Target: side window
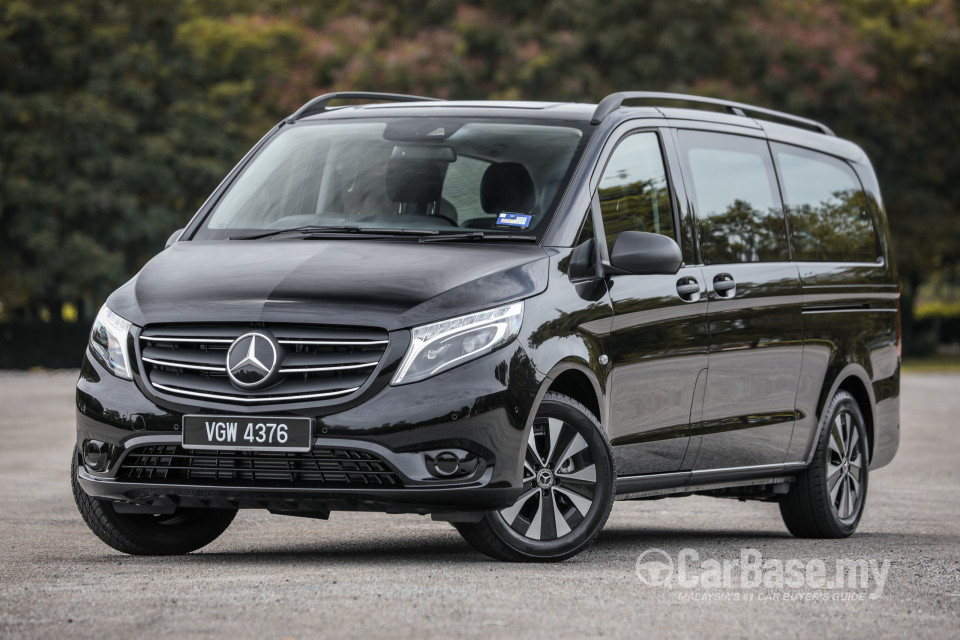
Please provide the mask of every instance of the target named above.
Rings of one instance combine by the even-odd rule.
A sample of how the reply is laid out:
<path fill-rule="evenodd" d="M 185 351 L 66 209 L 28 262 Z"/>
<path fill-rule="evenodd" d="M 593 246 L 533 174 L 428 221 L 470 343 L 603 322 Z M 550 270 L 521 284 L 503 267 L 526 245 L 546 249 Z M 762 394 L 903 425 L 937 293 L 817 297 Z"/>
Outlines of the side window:
<path fill-rule="evenodd" d="M 635 230 L 661 234 L 676 238 L 665 169 L 657 134 L 652 132 L 633 134 L 621 141 L 611 156 L 600 180 L 598 191 L 607 246 L 610 250 L 618 234 L 627 230 Z"/>
<path fill-rule="evenodd" d="M 774 170 L 768 146 L 765 140 L 733 135 L 695 131 L 679 131 L 679 137 L 699 226 L 704 262 L 708 264 L 789 260 L 784 217 Z"/>
<path fill-rule="evenodd" d="M 790 228 L 794 260 L 874 262 L 878 255 L 875 229 L 866 196 L 856 175 L 846 163 L 828 155 L 776 143 L 773 147 L 779 167 Z"/>

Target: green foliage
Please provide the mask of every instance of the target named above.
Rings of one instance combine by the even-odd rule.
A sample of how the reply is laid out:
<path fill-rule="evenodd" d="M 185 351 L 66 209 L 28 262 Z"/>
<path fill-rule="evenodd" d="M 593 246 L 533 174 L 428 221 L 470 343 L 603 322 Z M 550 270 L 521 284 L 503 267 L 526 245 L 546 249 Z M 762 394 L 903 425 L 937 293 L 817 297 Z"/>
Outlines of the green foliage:
<path fill-rule="evenodd" d="M 960 264 L 960 157 L 960 103 L 955 69 L 960 68 L 960 8 L 949 0 L 776 0 L 740 3 L 714 0 L 639 3 L 626 0 L 411 1 L 173 0 L 110 2 L 99 0 L 0 0 L 0 273 L 0 318 L 28 318 L 70 301 L 88 316 L 110 290 L 130 276 L 186 220 L 249 146 L 275 122 L 314 95 L 331 90 L 380 90 L 429 94 L 441 97 L 594 101 L 617 89 L 675 90 L 741 99 L 819 119 L 862 145 L 877 164 L 907 295 L 912 294 L 928 275 Z"/>
<path fill-rule="evenodd" d="M 950 0 L 856 0 L 829 2 L 822 0 L 774 0 L 749 13 L 749 28 L 741 32 L 744 63 L 738 76 L 726 76 L 747 98 L 827 122 L 838 134 L 858 141 L 875 163 L 884 194 L 903 289 L 904 331 L 908 338 L 913 334 L 913 300 L 921 283 L 937 272 L 960 264 L 960 181 L 960 156 L 955 151 L 960 139 L 960 87 L 955 80 L 960 58 L 960 7 Z"/>
<path fill-rule="evenodd" d="M 787 241 L 782 217 L 777 210 L 760 211 L 747 202 L 737 199 L 723 212 L 714 212 L 700 220 L 700 233 L 704 260 L 711 264 L 733 262 L 774 261 L 787 259 Z"/>
<path fill-rule="evenodd" d="M 960 318 L 960 301 L 943 301 L 936 300 L 928 302 L 922 303 L 918 305 L 916 312 L 917 319 L 922 320 L 937 318 Z"/>
<path fill-rule="evenodd" d="M 27 319 L 69 301 L 84 309 L 88 318 L 105 296 L 161 247 L 165 238 L 184 223 L 231 166 L 278 117 L 277 103 L 263 100 L 268 88 L 285 73 L 284 57 L 298 49 L 300 31 L 281 21 L 247 17 L 223 20 L 204 15 L 191 3 L 169 0 L 146 3 L 63 2 L 38 0 L 0 3 L 0 114 L 0 226 L 0 314 Z"/>
<path fill-rule="evenodd" d="M 877 243 L 873 225 L 870 221 L 870 208 L 866 195 L 860 190 L 843 192 L 835 192 L 830 200 L 822 202 L 817 206 L 806 204 L 799 207 L 790 207 L 788 216 L 795 259 L 806 260 L 873 262 L 877 256 Z"/>

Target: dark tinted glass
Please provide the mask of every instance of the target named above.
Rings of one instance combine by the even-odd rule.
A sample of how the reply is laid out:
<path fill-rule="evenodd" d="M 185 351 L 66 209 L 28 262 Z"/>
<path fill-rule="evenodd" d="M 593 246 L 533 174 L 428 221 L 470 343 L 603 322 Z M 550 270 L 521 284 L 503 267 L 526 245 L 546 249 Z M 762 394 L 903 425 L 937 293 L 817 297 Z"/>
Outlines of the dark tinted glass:
<path fill-rule="evenodd" d="M 819 153 L 776 143 L 773 147 L 779 166 L 785 202 L 787 208 L 794 260 L 874 262 L 877 257 L 876 232 L 865 194 L 853 170 L 841 160 Z"/>
<path fill-rule="evenodd" d="M 461 233 L 466 229 L 481 229 L 485 232 L 539 236 L 546 230 L 584 140 L 583 131 L 573 126 L 501 120 L 406 118 L 377 120 L 359 119 L 306 122 L 285 128 L 265 145 L 230 186 L 193 238 L 198 239 L 222 239 L 264 231 L 297 228 L 305 225 L 430 230 L 439 233 Z M 500 218 L 502 213 L 519 214 L 519 219 Z"/>
<path fill-rule="evenodd" d="M 570 259 L 569 274 L 571 278 L 592 277 L 597 275 L 596 262 L 595 237 L 591 211 L 588 209 L 584 223 L 576 242 Z"/>
<path fill-rule="evenodd" d="M 679 134 L 699 225 L 704 260 L 706 264 L 787 260 L 789 256 L 782 208 L 772 162 L 767 144 L 764 140 L 725 134 L 681 130 Z"/>
<path fill-rule="evenodd" d="M 622 231 L 633 230 L 662 234 L 675 238 L 674 220 L 670 205 L 666 174 L 657 135 L 651 132 L 632 135 L 623 140 L 614 151 L 602 175 L 598 190 L 608 250 L 612 248 L 615 239 Z"/>

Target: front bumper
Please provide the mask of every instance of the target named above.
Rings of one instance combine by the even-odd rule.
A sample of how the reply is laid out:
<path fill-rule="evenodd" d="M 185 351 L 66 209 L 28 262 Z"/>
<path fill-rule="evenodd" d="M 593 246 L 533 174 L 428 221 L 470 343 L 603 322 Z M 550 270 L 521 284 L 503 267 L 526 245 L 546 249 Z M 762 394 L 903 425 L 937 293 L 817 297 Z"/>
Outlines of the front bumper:
<path fill-rule="evenodd" d="M 374 443 L 345 439 L 316 438 L 311 454 L 193 451 L 182 449 L 180 436 L 152 435 L 124 439 L 109 470 L 98 473 L 84 466 L 82 453 L 78 459 L 78 481 L 89 496 L 121 502 L 158 507 L 262 508 L 282 512 L 328 512 L 332 510 L 368 510 L 392 512 L 434 513 L 498 509 L 514 504 L 522 490 L 511 486 L 492 486 L 493 466 L 463 450 L 452 448 L 442 450 L 477 463 L 472 473 L 458 478 L 432 479 L 426 460 L 440 451 L 397 453 Z M 318 453 L 338 453 L 342 456 L 314 457 Z"/>
<path fill-rule="evenodd" d="M 124 381 L 109 374 L 93 359 L 86 357 L 78 384 L 77 401 L 78 482 L 85 492 L 94 497 L 162 509 L 179 506 L 223 508 L 261 508 L 273 511 L 323 513 L 335 510 L 370 510 L 392 512 L 434 513 L 495 510 L 513 504 L 522 492 L 521 477 L 524 432 L 537 387 L 529 377 L 536 372 L 516 344 L 422 382 L 398 387 L 383 385 L 349 408 L 324 414 L 297 409 L 295 415 L 308 415 L 315 420 L 313 455 L 323 458 L 318 462 L 289 454 L 264 453 L 264 466 L 254 458 L 259 454 L 199 452 L 182 449 L 179 431 L 183 413 L 211 415 L 232 413 L 201 406 L 170 405 L 152 396 L 140 381 Z M 369 482 L 355 467 L 333 469 L 334 482 L 328 482 L 329 451 L 358 453 L 357 460 L 375 460 L 391 473 L 390 483 Z M 453 452 L 462 460 L 472 461 L 458 477 L 437 477 L 432 462 L 440 452 Z M 106 443 L 107 460 L 100 471 L 84 462 L 83 448 L 90 440 Z M 276 409 L 260 414 L 274 416 L 295 412 Z"/>
<path fill-rule="evenodd" d="M 138 505 L 154 507 L 157 512 L 179 507 L 220 508 L 228 509 L 255 508 L 282 513 L 326 513 L 337 510 L 372 511 L 391 513 L 453 513 L 479 511 L 504 508 L 513 504 L 520 496 L 523 489 L 493 488 L 481 483 L 463 486 L 387 489 L 342 489 L 330 490 L 296 487 L 275 488 L 267 487 L 248 487 L 141 483 L 98 478 L 82 467 L 78 471 L 78 480 L 84 492 L 93 497 Z"/>

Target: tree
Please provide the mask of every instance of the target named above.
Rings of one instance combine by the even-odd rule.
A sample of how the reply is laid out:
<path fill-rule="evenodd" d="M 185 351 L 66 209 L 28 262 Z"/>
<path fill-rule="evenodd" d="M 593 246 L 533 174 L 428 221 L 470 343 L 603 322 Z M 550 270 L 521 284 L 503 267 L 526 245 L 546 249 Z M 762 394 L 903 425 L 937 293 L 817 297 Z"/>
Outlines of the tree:
<path fill-rule="evenodd" d="M 286 0 L 157 0 L 148 3 L 101 0 L 0 0 L 0 227 L 0 318 L 29 317 L 67 301 L 82 303 L 89 315 L 109 291 L 129 276 L 181 226 L 248 147 L 275 122 L 313 96 L 332 90 L 372 90 L 419 93 L 445 98 L 486 98 L 596 101 L 615 89 L 675 90 L 742 100 L 818 119 L 862 145 L 877 165 L 904 285 L 905 329 L 909 335 L 913 294 L 932 273 L 954 273 L 960 263 L 960 154 L 960 88 L 955 71 L 960 65 L 960 8 L 950 0 L 772 0 L 762 3 L 733 3 L 722 0 L 679 0 L 672 3 L 581 0 L 520 1 L 506 4 L 489 0 L 413 0 L 303 3 Z"/>
<path fill-rule="evenodd" d="M 172 230 L 181 227 L 253 141 L 280 117 L 277 103 L 263 100 L 298 52 L 302 28 L 282 20 L 245 16 L 215 19 L 202 13 L 195 3 L 175 0 L 128 3 L 36 1 L 0 3 L 0 54 L 6 62 L 0 69 L 0 190 L 0 317 L 33 317 L 69 302 L 84 308 L 88 317 L 105 296 L 155 253 Z"/>

